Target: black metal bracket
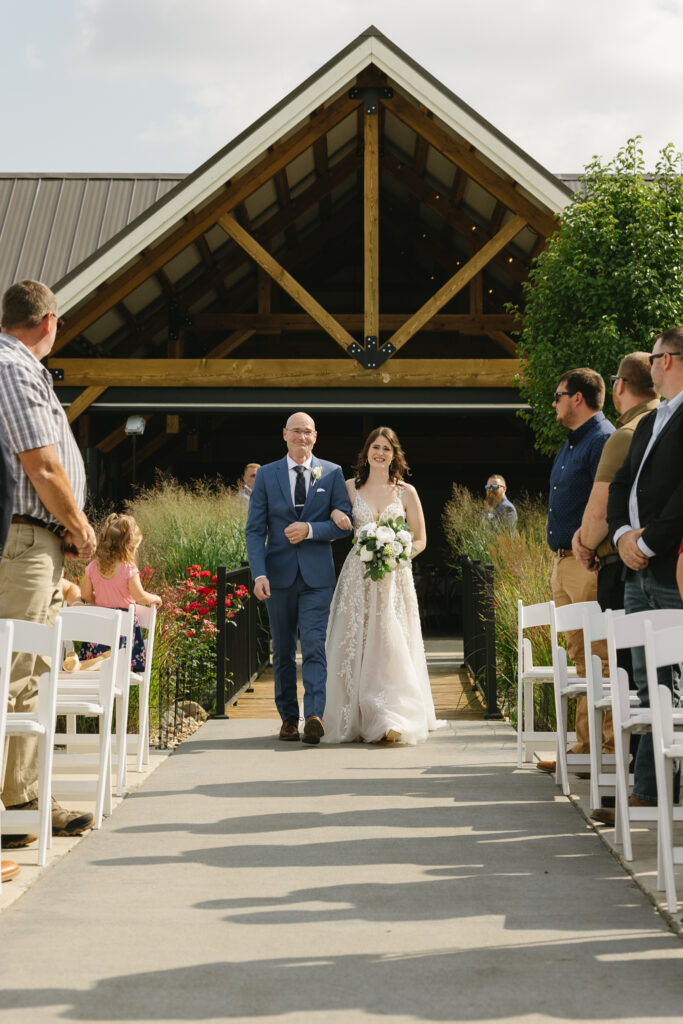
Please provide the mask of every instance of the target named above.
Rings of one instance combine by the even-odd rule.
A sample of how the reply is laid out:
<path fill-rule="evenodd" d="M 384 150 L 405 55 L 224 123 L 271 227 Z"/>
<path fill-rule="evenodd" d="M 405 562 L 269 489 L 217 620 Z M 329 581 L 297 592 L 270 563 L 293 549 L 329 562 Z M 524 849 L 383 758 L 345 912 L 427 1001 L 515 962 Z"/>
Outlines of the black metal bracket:
<path fill-rule="evenodd" d="M 377 369 L 397 350 L 389 341 L 379 348 L 377 336 L 367 336 L 365 339 L 365 346 L 363 347 L 355 341 L 348 347 L 347 352 L 354 357 L 363 368 L 368 369 Z"/>
<path fill-rule="evenodd" d="M 169 303 L 168 312 L 168 340 L 177 340 L 180 336 L 180 332 L 182 328 L 193 326 L 193 317 L 186 311 L 181 309 L 177 302 Z"/>
<path fill-rule="evenodd" d="M 354 87 L 350 90 L 348 95 L 350 99 L 363 99 L 365 102 L 365 113 L 368 115 L 376 115 L 378 112 L 380 99 L 389 99 L 393 98 L 394 92 L 391 87 Z"/>
<path fill-rule="evenodd" d="M 63 369 L 59 368 L 47 368 L 52 378 L 53 382 L 64 382 L 64 373 Z"/>

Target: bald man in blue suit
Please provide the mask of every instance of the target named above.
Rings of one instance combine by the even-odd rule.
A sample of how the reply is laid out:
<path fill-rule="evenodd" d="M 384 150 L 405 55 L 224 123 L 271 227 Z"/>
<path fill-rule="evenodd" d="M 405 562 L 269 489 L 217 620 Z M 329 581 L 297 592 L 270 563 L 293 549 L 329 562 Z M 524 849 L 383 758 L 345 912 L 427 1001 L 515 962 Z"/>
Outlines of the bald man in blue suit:
<path fill-rule="evenodd" d="M 329 516 L 336 507 L 351 517 L 351 510 L 343 475 L 339 465 L 318 459 L 312 453 L 317 437 L 314 421 L 304 411 L 290 415 L 283 432 L 288 452 L 285 458 L 261 467 L 256 476 L 251 496 L 246 531 L 247 550 L 257 599 L 266 600 L 272 636 L 276 705 L 282 721 L 279 738 L 288 741 L 299 741 L 299 709 L 297 693 L 296 648 L 298 635 L 301 643 L 304 696 L 304 743 L 317 744 L 324 733 L 323 717 L 326 698 L 326 664 L 325 643 L 330 604 L 336 583 L 331 542 L 348 535 L 348 531 L 339 530 Z"/>

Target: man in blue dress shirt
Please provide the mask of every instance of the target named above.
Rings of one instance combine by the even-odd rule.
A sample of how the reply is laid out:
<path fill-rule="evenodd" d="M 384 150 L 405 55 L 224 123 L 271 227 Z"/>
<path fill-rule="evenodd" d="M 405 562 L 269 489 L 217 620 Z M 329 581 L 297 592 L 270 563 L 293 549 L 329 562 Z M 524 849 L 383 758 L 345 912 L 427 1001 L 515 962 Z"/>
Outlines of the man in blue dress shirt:
<path fill-rule="evenodd" d="M 572 538 L 581 523 L 605 442 L 615 429 L 602 412 L 605 395 L 605 385 L 601 375 L 586 367 L 570 371 L 560 378 L 553 400 L 557 421 L 568 430 L 567 439 L 556 458 L 551 471 L 547 531 L 548 543 L 554 555 L 551 583 L 552 598 L 557 606 L 580 602 L 597 600 L 597 575 L 584 567 L 572 554 Z M 576 743 L 572 753 L 587 753 L 589 749 L 587 707 L 586 697 L 577 699 L 576 724 Z M 582 631 L 567 632 L 567 649 L 580 677 L 585 675 Z M 546 771 L 555 771 L 555 762 L 540 761 L 538 767 Z M 596 644 L 594 650 L 606 659 L 606 651 L 599 651 L 600 645 Z M 611 736 L 604 735 L 605 746 L 609 749 Z"/>

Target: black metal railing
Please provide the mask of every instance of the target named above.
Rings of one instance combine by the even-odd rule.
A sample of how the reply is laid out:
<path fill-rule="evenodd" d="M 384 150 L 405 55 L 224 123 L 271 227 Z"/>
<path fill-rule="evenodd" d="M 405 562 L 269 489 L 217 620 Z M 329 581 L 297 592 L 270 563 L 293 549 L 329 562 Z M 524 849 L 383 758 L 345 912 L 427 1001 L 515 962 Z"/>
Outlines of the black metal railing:
<path fill-rule="evenodd" d="M 493 565 L 488 564 L 482 565 L 479 560 L 471 560 L 467 555 L 461 555 L 460 560 L 462 579 L 462 610 L 464 663 L 486 704 L 486 718 L 497 719 L 502 717 L 497 705 L 497 678 L 495 624 L 495 578 Z"/>
<path fill-rule="evenodd" d="M 248 597 L 241 608 L 228 617 L 225 598 L 241 585 L 251 592 L 252 578 L 248 566 L 228 572 L 224 566 L 217 567 L 216 619 L 216 717 L 225 717 L 225 703 L 231 700 L 241 690 L 248 687 L 267 665 L 269 658 L 269 635 L 263 621 L 258 601 L 252 596 Z"/>
<path fill-rule="evenodd" d="M 150 704 L 150 744 L 157 749 L 167 749 L 176 745 L 196 730 L 198 724 L 208 717 L 206 709 L 213 705 L 213 685 L 203 666 L 192 660 L 176 660 L 161 667 L 155 672 L 157 685 L 152 688 L 155 699 Z"/>

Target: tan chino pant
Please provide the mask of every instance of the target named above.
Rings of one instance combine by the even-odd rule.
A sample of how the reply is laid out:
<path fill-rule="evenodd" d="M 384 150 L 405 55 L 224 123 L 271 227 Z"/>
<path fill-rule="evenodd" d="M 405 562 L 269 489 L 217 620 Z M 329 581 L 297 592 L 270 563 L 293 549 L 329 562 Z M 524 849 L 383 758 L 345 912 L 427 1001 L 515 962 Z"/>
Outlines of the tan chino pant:
<path fill-rule="evenodd" d="M 573 603 L 589 601 L 597 601 L 597 574 L 586 569 L 571 555 L 560 558 L 556 554 L 551 577 L 551 588 L 553 600 L 558 607 Z M 577 699 L 576 716 L 576 744 L 570 749 L 574 753 L 588 753 L 590 749 L 589 741 L 587 699 L 584 695 Z M 585 676 L 585 663 L 582 630 L 566 632 L 568 656 L 576 667 L 578 676 Z M 603 751 L 609 753 L 614 752 L 614 742 L 611 712 L 605 712 L 603 718 Z M 597 641 L 592 646 L 592 652 L 601 658 L 603 666 L 603 676 L 608 673 L 606 641 Z"/>
<path fill-rule="evenodd" d="M 46 529 L 25 525 L 12 525 L 0 566 L 0 616 L 46 624 L 53 622 L 62 604 L 60 581 L 63 567 L 63 549 L 61 540 Z M 38 794 L 38 738 L 10 737 L 6 744 L 3 772 L 2 799 L 5 808 L 35 800 Z M 9 712 L 34 712 L 37 708 L 38 678 L 49 668 L 45 659 L 27 654 L 16 654 L 12 664 L 8 708 Z"/>

